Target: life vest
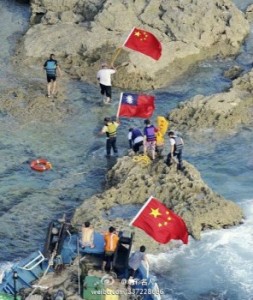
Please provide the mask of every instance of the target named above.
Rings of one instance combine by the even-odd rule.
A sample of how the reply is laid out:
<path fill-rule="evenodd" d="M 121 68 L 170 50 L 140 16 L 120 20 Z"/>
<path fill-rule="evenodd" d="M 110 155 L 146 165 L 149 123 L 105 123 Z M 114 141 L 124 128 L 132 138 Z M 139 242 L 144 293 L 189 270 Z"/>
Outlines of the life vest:
<path fill-rule="evenodd" d="M 183 149 L 184 144 L 183 143 L 183 139 L 181 137 L 175 136 L 176 137 L 172 137 L 175 141 L 175 146 L 174 151 L 176 152 Z"/>
<path fill-rule="evenodd" d="M 115 122 L 110 122 L 106 124 L 107 128 L 107 133 L 108 137 L 116 137 L 117 129 L 117 124 L 116 126 Z"/>
<path fill-rule="evenodd" d="M 47 60 L 45 64 L 45 68 L 48 75 L 56 75 L 57 62 L 54 60 Z"/>
<path fill-rule="evenodd" d="M 110 232 L 106 233 L 104 237 L 105 243 L 105 251 L 109 251 L 114 252 L 116 250 L 118 243 L 119 239 L 118 235 L 117 235 L 113 233 L 108 233 Z"/>
<path fill-rule="evenodd" d="M 147 137 L 147 141 L 154 141 L 156 140 L 155 131 L 155 127 L 152 125 L 145 127 L 144 133 L 146 136 Z"/>
<path fill-rule="evenodd" d="M 135 128 L 137 129 L 133 129 L 132 134 L 132 141 L 136 140 L 134 139 L 140 136 L 142 136 L 142 133 L 139 129 Z"/>

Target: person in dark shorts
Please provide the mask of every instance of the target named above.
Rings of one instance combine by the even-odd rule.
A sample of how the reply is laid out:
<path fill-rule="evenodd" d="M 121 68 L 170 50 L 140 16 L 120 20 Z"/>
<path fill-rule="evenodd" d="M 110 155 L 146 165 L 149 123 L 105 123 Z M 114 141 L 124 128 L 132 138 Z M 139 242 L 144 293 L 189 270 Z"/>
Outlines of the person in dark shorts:
<path fill-rule="evenodd" d="M 55 96 L 57 92 L 57 89 L 56 80 L 58 73 L 61 77 L 61 70 L 58 64 L 57 60 L 55 60 L 55 55 L 53 54 L 51 54 L 49 58 L 44 64 L 44 69 L 46 72 L 48 85 L 47 83 L 47 95 L 48 97 Z"/>
<path fill-rule="evenodd" d="M 109 226 L 109 230 L 108 232 L 104 234 L 104 238 L 105 244 L 104 249 L 105 251 L 102 266 L 102 271 L 105 271 L 105 268 L 108 263 L 111 272 L 112 270 L 112 266 L 114 255 L 118 245 L 119 237 L 117 233 L 115 228 L 111 226 L 110 228 Z"/>
<path fill-rule="evenodd" d="M 177 159 L 177 170 L 183 171 L 184 169 L 183 165 L 182 154 L 184 146 L 184 142 L 183 139 L 175 134 L 174 131 L 169 131 L 168 133 L 170 144 L 170 152 L 167 156 L 166 162 L 167 166 L 171 166 L 175 156 Z"/>
<path fill-rule="evenodd" d="M 101 90 L 101 94 L 106 96 L 103 101 L 104 101 L 105 104 L 110 104 L 111 102 L 111 75 L 115 73 L 116 71 L 116 70 L 113 66 L 109 67 L 106 63 L 104 63 L 101 65 L 101 69 L 97 72 L 97 78 L 99 82 Z"/>

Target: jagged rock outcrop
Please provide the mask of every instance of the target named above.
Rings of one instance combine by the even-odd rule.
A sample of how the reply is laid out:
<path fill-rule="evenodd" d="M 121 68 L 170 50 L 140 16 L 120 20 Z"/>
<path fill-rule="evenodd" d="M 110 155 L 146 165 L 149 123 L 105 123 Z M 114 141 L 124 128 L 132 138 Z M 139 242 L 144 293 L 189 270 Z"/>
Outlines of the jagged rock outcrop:
<path fill-rule="evenodd" d="M 139 53 L 122 50 L 116 61 L 116 65 L 121 64 L 126 61 L 130 62 L 126 67 L 120 68 L 113 84 L 124 88 L 141 89 L 148 89 L 162 86 L 174 80 L 196 61 L 215 55 L 231 55 L 236 53 L 249 30 L 249 25 L 242 12 L 229 0 L 210 1 L 206 0 L 166 1 L 148 0 L 129 1 L 121 0 L 117 1 L 103 0 L 31 0 L 32 12 L 31 21 L 32 25 L 24 37 L 23 52 L 28 59 L 26 63 L 31 63 L 36 60 L 41 62 L 41 57 L 45 58 L 48 54 L 53 52 L 61 58 L 61 63 L 68 72 L 74 76 L 89 81 L 95 81 L 95 74 L 101 62 L 105 60 L 111 60 L 115 49 L 123 44 L 129 33 L 134 26 L 150 31 L 162 42 L 163 54 L 159 61 L 155 61 Z"/>
<path fill-rule="evenodd" d="M 104 227 L 110 225 L 110 209 L 115 206 L 120 205 L 124 211 L 124 205 L 129 204 L 142 204 L 152 195 L 156 197 L 166 204 L 166 205 L 185 220 L 190 234 L 195 238 L 200 239 L 201 231 L 207 229 L 218 229 L 233 225 L 239 224 L 243 217 L 242 210 L 234 203 L 225 199 L 211 190 L 203 181 L 198 171 L 190 164 L 185 161 L 185 172 L 176 171 L 176 164 L 169 168 L 165 165 L 163 161 L 153 162 L 152 164 L 143 166 L 133 161 L 132 157 L 124 157 L 119 159 L 116 165 L 108 172 L 107 179 L 107 188 L 104 193 L 92 197 L 84 201 L 81 207 L 77 208 L 73 221 L 75 223 L 79 223 L 89 219 L 98 228 Z M 126 227 L 130 220 L 112 219 L 113 224 L 122 228 Z M 145 234 L 139 230 L 135 229 L 137 235 L 136 242 L 142 242 L 145 238 Z M 148 245 L 153 245 L 149 237 Z"/>
<path fill-rule="evenodd" d="M 250 72 L 241 77 L 240 77 L 233 81 L 232 87 L 229 91 L 208 96 L 198 95 L 189 101 L 179 104 L 178 108 L 174 109 L 168 115 L 168 117 L 171 122 L 171 126 L 177 130 L 187 132 L 198 133 L 199 137 L 203 133 L 204 137 L 207 133 L 207 131 L 226 134 L 226 135 L 244 125 L 252 124 L 253 109 L 253 69 Z"/>

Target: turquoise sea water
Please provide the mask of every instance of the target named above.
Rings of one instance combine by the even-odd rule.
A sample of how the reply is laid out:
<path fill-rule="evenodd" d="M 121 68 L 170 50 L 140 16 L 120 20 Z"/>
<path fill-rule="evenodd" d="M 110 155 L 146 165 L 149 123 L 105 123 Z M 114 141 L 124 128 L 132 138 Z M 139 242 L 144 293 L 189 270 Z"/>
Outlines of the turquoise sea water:
<path fill-rule="evenodd" d="M 56 124 L 34 122 L 20 127 L 16 120 L 10 116 L 0 114 L 0 225 L 0 262 L 3 270 L 7 264 L 25 256 L 43 245 L 46 227 L 52 218 L 59 217 L 65 212 L 70 216 L 78 205 L 86 198 L 102 190 L 106 171 L 109 166 L 105 159 L 104 138 L 97 138 L 96 134 L 101 127 L 103 118 L 115 114 L 120 91 L 114 90 L 114 104 L 107 108 L 99 105 L 100 99 L 98 87 L 82 82 L 71 81 L 67 87 L 68 93 L 67 101 L 71 106 L 71 113 L 67 119 Z M 185 158 L 195 165 L 208 185 L 217 192 L 241 205 L 247 217 L 243 225 L 231 229 L 205 232 L 201 241 L 190 240 L 189 245 L 151 257 L 153 271 L 157 277 L 160 285 L 165 291 L 164 299 L 227 299 L 232 300 L 253 299 L 253 255 L 251 250 L 253 241 L 252 227 L 253 219 L 253 187 L 252 182 L 253 168 L 252 147 L 253 131 L 251 127 L 243 128 L 237 135 L 218 143 L 214 140 L 208 145 L 198 145 L 186 139 Z M 223 71 L 236 64 L 240 64 L 246 72 L 251 68 L 252 60 L 253 41 L 251 33 L 237 57 L 224 60 L 218 59 L 203 62 L 193 68 L 175 84 L 156 91 L 156 115 L 166 113 L 180 102 L 198 94 L 206 95 L 227 90 L 231 84 L 230 80 L 223 77 Z M 1 26 L 0 37 L 0 88 L 7 86 L 18 86 L 19 81 L 15 76 L 15 71 L 8 62 L 16 41 L 28 26 L 29 10 L 28 6 L 15 3 L 13 0 L 0 0 L 0 22 Z M 127 129 L 129 125 L 143 126 L 142 121 L 124 119 L 119 130 L 118 144 L 120 155 L 124 154 L 128 146 L 127 137 Z M 41 173 L 32 172 L 28 163 L 36 157 L 46 157 L 53 165 L 53 171 Z M 237 1 L 244 10 L 249 1 Z"/>

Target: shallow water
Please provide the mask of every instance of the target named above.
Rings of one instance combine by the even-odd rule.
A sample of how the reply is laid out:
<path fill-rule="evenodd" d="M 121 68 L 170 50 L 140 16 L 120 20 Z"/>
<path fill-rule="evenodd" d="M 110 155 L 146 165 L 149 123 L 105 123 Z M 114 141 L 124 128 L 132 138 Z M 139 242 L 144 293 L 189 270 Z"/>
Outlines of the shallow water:
<path fill-rule="evenodd" d="M 0 114 L 0 176 L 1 180 L 0 191 L 0 235 L 2 242 L 0 246 L 0 265 L 24 256 L 42 246 L 45 235 L 45 229 L 53 217 L 60 217 L 65 211 L 70 216 L 78 205 L 95 193 L 102 191 L 105 172 L 110 165 L 105 159 L 104 138 L 95 136 L 101 127 L 103 117 L 115 115 L 120 92 L 114 88 L 114 104 L 108 108 L 99 105 L 101 98 L 99 94 L 98 87 L 81 82 L 71 81 L 67 87 L 68 93 L 67 101 L 71 104 L 72 113 L 67 119 L 54 125 L 36 122 L 20 127 L 12 117 Z M 245 210 L 247 217 L 245 224 L 232 229 L 206 232 L 201 241 L 190 240 L 190 244 L 154 258 L 158 262 L 152 266 L 162 288 L 166 290 L 165 299 L 249 299 L 252 294 L 252 286 L 253 270 L 249 262 L 253 259 L 251 251 L 252 241 L 252 212 L 253 208 L 252 195 L 253 190 L 251 178 L 253 174 L 252 143 L 253 133 L 252 128 L 243 128 L 238 134 L 221 142 L 211 141 L 210 146 L 195 144 L 186 139 L 185 158 L 196 166 L 209 186 L 222 195 L 239 203 Z M 166 113 L 181 101 L 185 101 L 196 94 L 207 95 L 229 89 L 231 81 L 223 77 L 223 71 L 236 64 L 241 64 L 246 72 L 252 65 L 252 35 L 250 34 L 236 59 L 231 58 L 224 60 L 219 59 L 206 61 L 194 67 L 176 83 L 168 87 L 155 91 L 157 108 L 155 116 Z M 0 87 L 18 85 L 18 80 L 8 60 L 13 50 L 14 42 L 28 25 L 29 10 L 27 6 L 15 4 L 11 1 L 1 1 L 0 16 L 1 29 L 0 62 Z M 142 120 L 122 119 L 122 125 L 119 129 L 118 143 L 120 155 L 124 154 L 128 146 L 127 135 L 127 127 L 135 125 L 143 128 Z M 42 173 L 36 173 L 30 169 L 29 162 L 38 157 L 46 157 L 53 165 L 53 170 Z M 243 10 L 249 1 L 237 1 Z M 126 212 L 127 216 L 131 217 L 131 206 Z M 119 216 L 119 212 L 116 208 L 111 214 Z"/>

